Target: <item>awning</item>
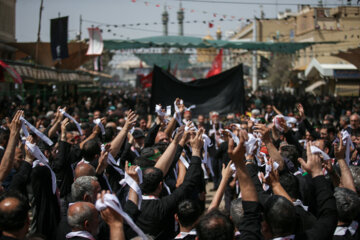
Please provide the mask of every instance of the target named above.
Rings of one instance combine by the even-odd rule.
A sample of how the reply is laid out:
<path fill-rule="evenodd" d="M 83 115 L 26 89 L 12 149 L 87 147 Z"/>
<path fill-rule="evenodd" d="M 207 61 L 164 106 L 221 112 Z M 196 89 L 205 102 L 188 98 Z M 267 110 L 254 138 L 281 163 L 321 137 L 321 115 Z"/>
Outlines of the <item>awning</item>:
<path fill-rule="evenodd" d="M 319 80 L 321 81 L 318 81 L 312 84 L 305 89 L 305 92 L 311 92 L 315 90 L 317 88 L 321 86 L 326 84 L 327 83 L 323 80 Z"/>
<path fill-rule="evenodd" d="M 38 64 L 49 67 L 55 67 L 59 69 L 68 69 L 72 70 L 76 69 L 82 65 L 87 61 L 93 58 L 93 56 L 85 55 L 88 48 L 88 44 L 84 42 L 69 42 L 68 47 L 69 57 L 60 61 L 55 61 L 52 59 L 50 43 L 48 42 L 39 42 L 41 43 L 33 42 L 16 42 L 14 43 L 7 43 L 10 45 L 18 49 L 15 55 L 15 60 L 19 60 L 29 56 Z"/>
<path fill-rule="evenodd" d="M 21 77 L 24 82 L 43 84 L 69 83 L 93 83 L 95 77 L 99 77 L 97 74 L 92 74 L 88 72 L 76 70 L 65 70 L 55 69 L 33 64 L 20 62 L 15 61 L 3 60 L 6 64 L 12 67 Z M 104 77 L 106 76 L 99 76 Z"/>
<path fill-rule="evenodd" d="M 316 44 L 334 44 L 338 42 L 241 42 L 237 41 L 215 40 L 208 40 L 200 38 L 195 37 L 181 36 L 154 36 L 156 37 L 151 37 L 135 39 L 131 40 L 104 40 L 104 47 L 108 49 L 120 50 L 127 49 L 152 48 L 160 47 L 165 48 L 214 48 L 237 49 L 258 50 L 274 52 L 285 53 L 294 53 L 299 50 L 310 46 Z"/>

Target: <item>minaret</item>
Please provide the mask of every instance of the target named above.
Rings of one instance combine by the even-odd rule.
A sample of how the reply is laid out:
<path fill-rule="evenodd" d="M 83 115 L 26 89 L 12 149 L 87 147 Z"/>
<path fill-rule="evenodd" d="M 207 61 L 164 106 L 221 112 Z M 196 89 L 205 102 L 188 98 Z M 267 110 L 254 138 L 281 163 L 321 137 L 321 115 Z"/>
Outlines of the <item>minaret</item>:
<path fill-rule="evenodd" d="M 216 32 L 216 36 L 217 40 L 221 40 L 222 36 L 222 32 L 219 26 Z"/>
<path fill-rule="evenodd" d="M 183 10 L 181 0 L 180 2 L 180 8 L 178 12 L 177 11 L 177 16 L 179 28 L 179 34 L 177 35 L 182 36 L 184 35 L 183 21 L 184 19 L 184 12 Z"/>
<path fill-rule="evenodd" d="M 169 15 L 166 9 L 166 5 L 165 4 L 164 11 L 162 14 L 163 31 L 163 35 L 166 36 L 168 36 L 168 27 Z"/>

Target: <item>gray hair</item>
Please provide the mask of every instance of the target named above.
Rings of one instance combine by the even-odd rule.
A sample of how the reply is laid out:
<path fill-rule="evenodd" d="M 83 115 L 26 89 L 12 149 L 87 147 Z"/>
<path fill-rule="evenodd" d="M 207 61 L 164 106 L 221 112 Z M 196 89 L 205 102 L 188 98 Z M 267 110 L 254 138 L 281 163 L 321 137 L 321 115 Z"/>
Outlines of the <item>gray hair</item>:
<path fill-rule="evenodd" d="M 93 217 L 93 210 L 86 204 L 81 204 L 81 208 L 80 206 L 71 214 L 68 213 L 67 217 L 68 223 L 71 229 L 76 229 L 83 230 L 84 228 L 84 224 L 86 220 L 91 221 Z"/>
<path fill-rule="evenodd" d="M 88 195 L 92 197 L 95 190 L 93 185 L 92 184 L 93 181 L 97 181 L 98 180 L 96 177 L 92 176 L 83 176 L 78 178 L 74 181 L 74 182 L 71 187 L 71 193 L 72 199 L 74 202 L 79 201 L 83 201 L 83 198 L 86 193 Z"/>
<path fill-rule="evenodd" d="M 360 167 L 358 166 L 350 165 L 352 166 L 349 166 L 351 173 L 353 177 L 353 179 L 357 193 L 360 194 Z"/>
<path fill-rule="evenodd" d="M 360 205 L 360 200 L 356 193 L 346 188 L 341 188 L 339 187 L 335 189 L 335 191 L 334 196 L 336 200 L 337 211 L 338 215 L 338 220 L 345 223 L 350 223 L 358 216 Z"/>
<path fill-rule="evenodd" d="M 240 198 L 238 198 L 231 201 L 230 211 L 230 215 L 235 226 L 237 228 L 239 227 L 240 223 L 241 222 L 244 215 L 244 211 L 242 203 L 242 199 Z"/>

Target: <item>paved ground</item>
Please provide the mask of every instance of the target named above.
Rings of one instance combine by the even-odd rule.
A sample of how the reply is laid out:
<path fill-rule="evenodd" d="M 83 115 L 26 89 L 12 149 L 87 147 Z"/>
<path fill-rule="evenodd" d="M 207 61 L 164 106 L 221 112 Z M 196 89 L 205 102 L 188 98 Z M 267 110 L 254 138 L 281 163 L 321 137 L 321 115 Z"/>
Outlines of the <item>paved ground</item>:
<path fill-rule="evenodd" d="M 206 198 L 206 207 L 207 209 L 210 204 L 212 200 L 214 195 L 215 195 L 215 191 L 211 191 L 212 187 L 213 189 L 213 184 L 212 182 L 208 182 L 206 186 L 206 193 L 207 191 Z M 224 201 L 222 200 L 220 204 L 220 209 L 223 209 L 224 207 Z"/>

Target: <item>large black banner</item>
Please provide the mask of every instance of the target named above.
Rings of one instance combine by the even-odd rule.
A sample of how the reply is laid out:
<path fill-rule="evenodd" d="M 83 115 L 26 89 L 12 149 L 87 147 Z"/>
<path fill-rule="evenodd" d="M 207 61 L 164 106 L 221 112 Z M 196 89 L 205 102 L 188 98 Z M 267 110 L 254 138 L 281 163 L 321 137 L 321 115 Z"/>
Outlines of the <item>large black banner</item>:
<path fill-rule="evenodd" d="M 54 60 L 68 58 L 68 47 L 67 43 L 68 39 L 68 17 L 60 17 L 62 18 L 51 19 L 51 48 L 52 56 Z"/>
<path fill-rule="evenodd" d="M 206 79 L 198 79 L 191 82 L 185 83 L 179 80 L 168 72 L 157 66 L 154 66 L 152 87 L 151 104 L 151 111 L 155 110 L 155 104 L 162 104 L 162 106 L 173 105 L 174 100 L 178 97 L 184 100 L 184 104 L 188 107 L 194 104 L 197 106 L 192 111 L 195 116 L 199 114 L 207 114 L 211 111 L 216 111 L 222 114 L 232 112 L 239 112 L 244 113 L 245 109 L 245 105 L 244 86 L 242 64 L 238 65 L 238 66 Z"/>

